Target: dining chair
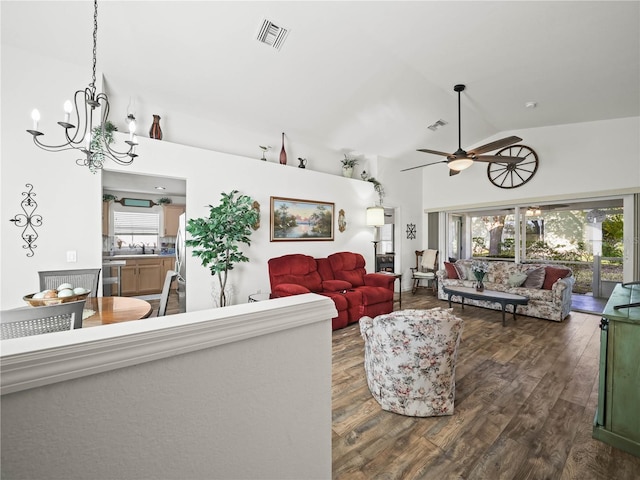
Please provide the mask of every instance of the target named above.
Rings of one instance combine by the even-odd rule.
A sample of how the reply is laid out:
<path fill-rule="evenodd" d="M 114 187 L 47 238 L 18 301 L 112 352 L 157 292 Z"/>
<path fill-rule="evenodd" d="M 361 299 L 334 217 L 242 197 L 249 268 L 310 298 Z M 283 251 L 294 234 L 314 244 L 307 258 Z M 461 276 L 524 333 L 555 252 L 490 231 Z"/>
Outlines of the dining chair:
<path fill-rule="evenodd" d="M 412 293 L 415 294 L 422 281 L 426 281 L 427 287 L 431 286 L 434 294 L 437 288 L 436 283 L 437 279 L 436 274 L 438 263 L 438 250 L 431 249 L 427 249 L 422 251 L 415 251 L 416 257 L 416 267 L 411 269 L 413 282 L 412 289 Z"/>
<path fill-rule="evenodd" d="M 93 297 L 98 296 L 98 282 L 101 270 L 100 267 L 96 269 L 82 269 L 68 270 L 38 271 L 40 282 L 40 290 L 53 289 L 57 289 L 60 284 L 65 283 L 69 283 L 76 287 L 81 287 L 90 290 L 89 297 Z"/>
<path fill-rule="evenodd" d="M 0 340 L 30 336 L 62 331 L 77 329 L 82 327 L 82 319 L 85 300 L 38 307 L 29 307 L 0 311 Z"/>
<path fill-rule="evenodd" d="M 157 314 L 158 317 L 166 315 L 168 300 L 171 286 L 173 282 L 178 276 L 178 272 L 173 270 L 169 270 L 166 274 L 164 283 L 161 295 L 159 306 Z"/>

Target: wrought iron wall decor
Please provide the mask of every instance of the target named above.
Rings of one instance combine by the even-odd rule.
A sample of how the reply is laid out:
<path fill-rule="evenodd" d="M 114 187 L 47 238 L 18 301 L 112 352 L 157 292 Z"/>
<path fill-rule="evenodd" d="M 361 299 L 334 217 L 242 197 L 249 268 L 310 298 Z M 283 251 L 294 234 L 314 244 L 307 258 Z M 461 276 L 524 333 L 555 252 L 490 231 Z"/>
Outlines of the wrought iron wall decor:
<path fill-rule="evenodd" d="M 416 225 L 411 223 L 410 223 L 408 224 L 407 225 L 406 233 L 407 235 L 407 239 L 415 239 L 416 237 Z"/>
<path fill-rule="evenodd" d="M 28 187 L 28 191 L 22 193 L 23 199 L 20 205 L 24 213 L 16 214 L 10 221 L 18 227 L 23 229 L 21 237 L 26 244 L 22 247 L 29 250 L 26 257 L 32 257 L 35 253 L 33 249 L 38 247 L 35 243 L 38 237 L 38 232 L 34 229 L 41 226 L 43 221 L 42 216 L 34 213 L 38 205 L 34 198 L 36 195 L 33 191 L 33 185 L 28 183 L 24 186 Z"/>

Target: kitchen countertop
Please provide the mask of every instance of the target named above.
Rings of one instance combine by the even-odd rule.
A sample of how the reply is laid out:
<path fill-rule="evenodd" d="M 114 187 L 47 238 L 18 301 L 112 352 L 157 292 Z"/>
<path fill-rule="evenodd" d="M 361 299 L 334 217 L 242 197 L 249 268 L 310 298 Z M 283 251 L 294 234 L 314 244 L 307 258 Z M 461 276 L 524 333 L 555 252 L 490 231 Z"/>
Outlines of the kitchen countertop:
<path fill-rule="evenodd" d="M 175 254 L 133 254 L 129 255 L 123 255 L 103 256 L 103 262 L 113 261 L 118 260 L 135 259 L 146 258 L 175 258 Z"/>

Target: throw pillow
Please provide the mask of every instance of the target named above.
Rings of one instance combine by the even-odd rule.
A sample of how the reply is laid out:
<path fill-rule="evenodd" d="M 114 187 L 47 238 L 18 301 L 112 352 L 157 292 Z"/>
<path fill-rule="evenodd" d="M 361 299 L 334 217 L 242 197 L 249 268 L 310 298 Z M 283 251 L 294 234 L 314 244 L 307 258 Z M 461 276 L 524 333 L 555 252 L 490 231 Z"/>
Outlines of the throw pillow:
<path fill-rule="evenodd" d="M 542 288 L 547 290 L 551 290 L 556 281 L 562 278 L 569 276 L 572 272 L 568 268 L 547 266 L 545 269 L 545 279 Z"/>
<path fill-rule="evenodd" d="M 545 277 L 545 267 L 539 267 L 533 269 L 526 272 L 527 277 L 522 286 L 526 288 L 535 288 L 539 289 L 543 286 Z"/>
<path fill-rule="evenodd" d="M 458 279 L 459 277 L 457 271 L 453 263 L 448 262 L 444 262 L 445 269 L 447 274 L 448 279 Z"/>
<path fill-rule="evenodd" d="M 466 270 L 464 266 L 458 263 L 454 264 L 454 266 L 457 273 L 457 277 L 462 280 L 466 279 Z"/>
<path fill-rule="evenodd" d="M 507 282 L 510 287 L 520 287 L 524 283 L 527 278 L 527 274 L 522 272 L 517 272 L 510 275 Z"/>

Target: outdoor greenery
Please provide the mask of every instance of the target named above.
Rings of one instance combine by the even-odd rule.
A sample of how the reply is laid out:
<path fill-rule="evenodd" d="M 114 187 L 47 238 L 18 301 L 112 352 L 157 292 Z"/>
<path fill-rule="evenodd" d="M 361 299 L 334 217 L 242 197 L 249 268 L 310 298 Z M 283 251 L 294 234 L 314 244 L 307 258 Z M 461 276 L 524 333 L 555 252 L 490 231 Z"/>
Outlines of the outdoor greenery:
<path fill-rule="evenodd" d="M 543 216 L 528 218 L 526 228 L 526 261 L 546 261 L 563 262 L 572 268 L 576 281 L 574 293 L 586 293 L 592 290 L 594 252 L 585 236 L 587 222 L 585 210 L 545 212 Z M 515 219 L 513 214 L 503 216 L 484 216 L 472 218 L 472 252 L 474 257 L 515 258 Z M 623 231 L 623 216 L 618 209 L 609 209 L 602 225 L 601 278 L 605 280 L 620 281 L 622 277 Z"/>
<path fill-rule="evenodd" d="M 218 306 L 227 306 L 227 297 L 226 292 L 228 272 L 233 269 L 235 264 L 250 261 L 240 249 L 240 244 L 250 245 L 251 227 L 258 221 L 259 213 L 252 207 L 253 199 L 242 194 L 236 197 L 237 189 L 229 193 L 221 193 L 221 203 L 217 206 L 209 205 L 210 209 L 208 217 L 189 219 L 186 228 L 192 238 L 186 240 L 186 246 L 194 247 L 192 255 L 200 258 L 202 265 L 209 268 L 211 274 L 217 276 L 220 288 Z"/>

